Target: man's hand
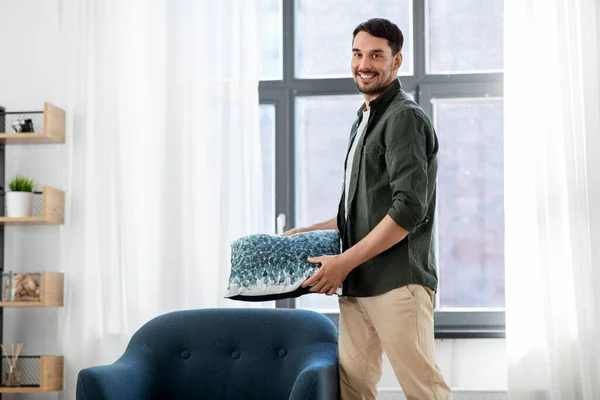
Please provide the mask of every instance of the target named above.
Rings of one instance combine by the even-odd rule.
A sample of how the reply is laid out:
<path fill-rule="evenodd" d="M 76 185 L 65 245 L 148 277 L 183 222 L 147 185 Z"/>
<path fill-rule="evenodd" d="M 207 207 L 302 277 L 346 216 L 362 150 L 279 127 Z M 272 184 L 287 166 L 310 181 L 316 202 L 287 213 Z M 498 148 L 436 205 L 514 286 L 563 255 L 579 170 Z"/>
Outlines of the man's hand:
<path fill-rule="evenodd" d="M 310 287 L 309 291 L 315 293 L 323 293 L 329 296 L 334 294 L 352 269 L 352 266 L 348 264 L 345 257 L 341 255 L 336 255 L 334 256 L 324 256 L 312 258 L 308 258 L 308 262 L 315 264 L 321 264 L 320 269 L 311 277 L 305 281 L 302 285 L 303 288 Z"/>
<path fill-rule="evenodd" d="M 311 228 L 305 227 L 299 227 L 290 230 L 283 233 L 282 236 L 291 236 L 299 233 L 308 232 L 312 230 Z"/>
<path fill-rule="evenodd" d="M 282 234 L 282 236 L 289 236 L 300 233 L 313 231 L 320 230 L 333 230 L 333 229 L 337 230 L 337 217 L 332 218 L 332 219 L 306 227 L 301 227 L 292 229 Z"/>

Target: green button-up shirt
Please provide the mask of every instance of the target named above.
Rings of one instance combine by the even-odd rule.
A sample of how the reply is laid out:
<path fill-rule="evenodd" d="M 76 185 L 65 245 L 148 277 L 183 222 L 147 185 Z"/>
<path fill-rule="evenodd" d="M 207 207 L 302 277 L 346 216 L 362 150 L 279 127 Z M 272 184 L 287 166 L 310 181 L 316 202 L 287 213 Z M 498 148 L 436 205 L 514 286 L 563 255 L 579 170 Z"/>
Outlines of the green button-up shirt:
<path fill-rule="evenodd" d="M 420 284 L 437 291 L 437 275 L 433 232 L 436 198 L 436 187 L 438 140 L 431 121 L 419 105 L 409 98 L 401 88 L 400 82 L 396 80 L 378 97 L 369 104 L 371 111 L 366 131 L 359 140 L 352 165 L 351 176 L 348 194 L 343 191 L 338 210 L 337 223 L 342 240 L 343 252 L 362 240 L 387 214 L 400 226 L 409 232 L 405 239 L 351 271 L 343 283 L 343 295 L 359 297 L 374 296 L 408 284 Z M 356 134 L 366 105 L 362 105 L 351 131 L 349 149 Z M 347 220 L 345 213 L 345 196 L 349 196 Z"/>

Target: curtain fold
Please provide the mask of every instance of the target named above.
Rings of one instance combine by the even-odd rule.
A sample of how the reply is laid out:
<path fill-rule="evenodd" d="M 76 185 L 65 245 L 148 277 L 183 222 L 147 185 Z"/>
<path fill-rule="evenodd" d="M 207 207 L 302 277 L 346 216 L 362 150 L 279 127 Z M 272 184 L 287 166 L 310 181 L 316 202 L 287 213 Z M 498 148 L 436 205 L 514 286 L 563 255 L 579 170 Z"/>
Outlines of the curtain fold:
<path fill-rule="evenodd" d="M 230 241 L 240 236 L 263 230 L 261 164 L 258 103 L 258 48 L 255 0 L 157 0 L 61 1 L 59 10 L 66 57 L 68 89 L 68 172 L 66 221 L 62 233 L 62 269 L 66 277 L 66 304 L 61 314 L 66 364 L 66 388 L 61 398 L 74 399 L 77 373 L 81 368 L 114 361 L 120 356 L 132 333 L 148 320 L 167 311 L 190 308 L 245 306 L 223 299 L 228 277 Z"/>
<path fill-rule="evenodd" d="M 508 360 L 508 386 L 510 399 L 595 399 L 600 393 L 600 350 L 597 339 L 600 328 L 600 194 L 600 5 L 595 0 L 505 0 L 505 207 L 506 229 L 506 329 Z"/>

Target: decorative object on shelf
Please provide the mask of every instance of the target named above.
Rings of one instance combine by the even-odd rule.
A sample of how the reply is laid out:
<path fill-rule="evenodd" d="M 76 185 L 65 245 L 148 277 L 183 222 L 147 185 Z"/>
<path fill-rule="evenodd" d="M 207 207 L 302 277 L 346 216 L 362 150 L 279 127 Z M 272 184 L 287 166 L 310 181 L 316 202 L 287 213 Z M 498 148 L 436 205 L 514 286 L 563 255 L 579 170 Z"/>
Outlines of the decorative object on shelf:
<path fill-rule="evenodd" d="M 61 391 L 63 387 L 64 358 L 61 356 L 20 355 L 18 359 L 17 367 L 20 383 L 20 387 L 6 387 L 5 380 L 8 375 L 4 372 L 9 371 L 9 365 L 6 359 L 0 355 L 2 364 L 2 381 L 0 387 L 0 394 L 5 393 L 31 393 L 52 392 Z"/>
<path fill-rule="evenodd" d="M 58 272 L 48 271 L 21 273 L 17 273 L 10 271 L 3 273 L 5 287 L 4 296 L 0 303 L 0 307 L 62 307 L 64 304 L 64 274 Z"/>
<path fill-rule="evenodd" d="M 7 216 L 10 217 L 27 217 L 32 216 L 34 195 L 34 181 L 21 175 L 16 175 L 10 183 L 9 186 L 11 191 L 6 194 Z"/>
<path fill-rule="evenodd" d="M 4 386 L 17 387 L 21 385 L 20 376 L 19 372 L 17 368 L 17 363 L 20 354 L 23 347 L 23 343 L 18 343 L 15 351 L 14 344 L 11 344 L 12 356 L 13 357 L 9 357 L 3 345 L 1 345 L 2 352 L 6 359 L 8 363 L 8 370 L 6 374 L 4 382 Z"/>
<path fill-rule="evenodd" d="M 32 119 L 17 119 L 12 122 L 12 126 L 14 133 L 31 133 L 35 132 L 34 127 L 34 125 Z"/>
<path fill-rule="evenodd" d="M 60 108 L 48 103 L 44 103 L 43 111 L 13 111 L 7 112 L 0 106 L 0 144 L 48 144 L 65 143 L 65 130 L 66 126 L 65 111 Z"/>
<path fill-rule="evenodd" d="M 11 271 L 2 274 L 2 302 L 40 302 L 42 299 L 42 273 L 14 273 Z"/>
<path fill-rule="evenodd" d="M 41 274 L 37 273 L 18 273 L 13 275 L 12 280 L 12 301 L 41 301 L 41 290 L 40 286 L 41 278 Z"/>
<path fill-rule="evenodd" d="M 4 216 L 0 216 L 0 224 L 63 224 L 64 222 L 64 192 L 55 188 L 44 186 L 42 191 L 33 191 L 34 196 L 32 216 L 18 218 L 10 217 L 6 212 Z"/>

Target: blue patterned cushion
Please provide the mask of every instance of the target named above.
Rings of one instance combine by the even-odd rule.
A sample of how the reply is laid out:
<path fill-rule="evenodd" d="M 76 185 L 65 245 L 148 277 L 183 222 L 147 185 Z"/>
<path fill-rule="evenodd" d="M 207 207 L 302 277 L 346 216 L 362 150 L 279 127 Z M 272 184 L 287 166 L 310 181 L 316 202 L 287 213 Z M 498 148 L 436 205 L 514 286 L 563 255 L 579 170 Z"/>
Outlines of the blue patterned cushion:
<path fill-rule="evenodd" d="M 231 270 L 228 288 L 225 296 L 234 300 L 253 301 L 266 301 L 298 297 L 311 292 L 301 287 L 302 283 L 316 272 L 321 265 L 308 263 L 308 258 L 326 255 L 335 255 L 340 254 L 340 240 L 338 230 L 323 230 L 302 233 L 286 237 L 277 235 L 261 234 L 255 234 L 243 237 L 233 242 L 231 250 Z M 341 296 L 341 286 L 336 293 Z"/>

